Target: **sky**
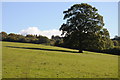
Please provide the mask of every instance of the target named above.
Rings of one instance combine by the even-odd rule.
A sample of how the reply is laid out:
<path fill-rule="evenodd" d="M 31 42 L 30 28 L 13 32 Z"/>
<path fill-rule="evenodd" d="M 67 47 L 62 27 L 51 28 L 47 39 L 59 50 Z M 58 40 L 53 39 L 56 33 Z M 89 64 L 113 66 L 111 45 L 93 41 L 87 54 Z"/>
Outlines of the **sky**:
<path fill-rule="evenodd" d="M 118 14 L 118 20 L 119 22 L 120 20 L 120 2 L 119 0 L 118 7 L 118 12 L 119 16 Z M 120 36 L 120 23 L 118 22 L 118 32 L 118 36 Z"/>
<path fill-rule="evenodd" d="M 66 21 L 64 20 L 63 19 L 63 11 L 68 9 L 69 8 L 74 4 L 79 4 L 82 2 L 3 2 L 2 5 L 2 31 L 4 31 L 8 33 L 17 33 L 25 35 L 26 34 L 40 34 L 46 36 L 50 38 L 52 34 L 53 35 L 59 35 L 62 33 L 59 30 L 60 26 Z M 111 37 L 112 38 L 116 35 L 118 35 L 118 3 L 116 2 L 90 2 L 87 4 L 89 4 L 97 8 L 98 9 L 98 13 L 103 16 L 105 25 L 104 27 L 108 29 Z"/>

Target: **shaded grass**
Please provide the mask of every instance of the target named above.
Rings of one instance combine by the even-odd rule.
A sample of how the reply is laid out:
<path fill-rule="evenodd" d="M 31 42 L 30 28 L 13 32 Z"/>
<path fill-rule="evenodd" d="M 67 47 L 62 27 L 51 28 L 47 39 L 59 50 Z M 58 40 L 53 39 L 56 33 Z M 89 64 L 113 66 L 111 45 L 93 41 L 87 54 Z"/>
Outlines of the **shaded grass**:
<path fill-rule="evenodd" d="M 51 49 L 39 48 L 26 47 L 21 47 L 11 46 L 7 46 L 5 47 L 16 48 L 27 49 L 40 50 L 53 51 L 65 52 L 74 53 L 79 53 L 76 51 L 74 51 L 62 50 Z"/>
<path fill-rule="evenodd" d="M 117 78 L 118 76 L 118 56 L 114 55 L 104 54 L 92 52 L 84 51 L 85 52 L 81 54 L 77 53 L 79 51 L 75 50 L 57 47 L 41 45 L 24 43 L 5 42 L 1 42 L 3 43 L 3 49 L 2 47 L 3 53 L 3 68 L 2 66 L 3 72 L 3 78 Z M 75 54 L 76 53 L 78 54 Z"/>

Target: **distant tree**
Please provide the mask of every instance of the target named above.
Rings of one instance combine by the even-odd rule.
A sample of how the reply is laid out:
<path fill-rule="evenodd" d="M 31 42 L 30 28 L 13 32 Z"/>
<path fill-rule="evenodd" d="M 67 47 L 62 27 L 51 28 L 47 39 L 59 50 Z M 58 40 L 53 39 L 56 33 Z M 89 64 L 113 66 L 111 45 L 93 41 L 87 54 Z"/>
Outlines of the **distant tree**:
<path fill-rule="evenodd" d="M 8 34 L 5 32 L 0 32 L 0 42 L 1 40 L 4 41 L 19 42 L 28 43 L 43 44 L 42 43 L 49 45 L 50 41 L 50 38 L 49 40 L 46 36 L 38 35 L 40 36 L 34 35 L 29 34 L 25 36 L 18 34 L 16 34 L 12 33 Z"/>
<path fill-rule="evenodd" d="M 37 43 L 38 40 L 36 35 L 33 35 L 29 34 L 25 36 L 27 42 L 33 43 Z"/>
<path fill-rule="evenodd" d="M 116 36 L 112 39 L 115 46 L 120 46 L 120 36 Z"/>
<path fill-rule="evenodd" d="M 19 42 L 25 42 L 25 36 L 21 35 L 17 35 L 18 41 Z"/>
<path fill-rule="evenodd" d="M 2 34 L 0 32 L 0 41 L 2 41 Z"/>
<path fill-rule="evenodd" d="M 119 42 L 117 40 L 113 40 L 114 46 L 119 46 Z"/>
<path fill-rule="evenodd" d="M 51 39 L 55 40 L 59 40 L 63 38 L 57 35 L 57 36 L 52 35 Z"/>
<path fill-rule="evenodd" d="M 57 46 L 62 46 L 63 44 L 63 38 L 57 35 L 57 36 L 52 35 L 51 39 L 54 41 L 54 45 Z"/>
<path fill-rule="evenodd" d="M 83 51 L 83 49 L 88 48 L 90 49 L 92 47 L 98 49 L 104 49 L 106 48 L 108 44 L 106 44 L 106 41 L 110 40 L 110 38 L 109 33 L 107 29 L 103 28 L 104 24 L 103 20 L 103 16 L 102 16 L 97 12 L 98 10 L 94 7 L 91 6 L 91 5 L 84 3 L 80 3 L 82 4 L 76 4 L 72 6 L 72 7 L 62 13 L 64 13 L 64 19 L 66 19 L 66 23 L 63 23 L 60 28 L 61 32 L 62 30 L 62 35 L 64 35 L 64 41 L 68 41 L 71 46 L 74 46 L 79 49 L 79 52 L 82 53 Z M 111 45 L 107 48 L 110 48 L 112 46 L 112 42 Z"/>
<path fill-rule="evenodd" d="M 117 36 L 117 35 L 113 38 L 116 40 L 120 40 L 120 36 Z"/>
<path fill-rule="evenodd" d="M 1 32 L 0 35 L 0 39 L 2 40 L 6 40 L 8 36 L 6 32 Z"/>
<path fill-rule="evenodd" d="M 36 42 L 40 44 L 43 43 L 49 43 L 50 41 L 47 37 L 39 35 L 38 37 L 37 35 L 38 41 Z"/>
<path fill-rule="evenodd" d="M 7 42 L 8 41 L 16 42 L 18 39 L 17 38 L 17 34 L 12 33 L 8 34 Z"/>
<path fill-rule="evenodd" d="M 54 35 L 53 36 L 52 34 L 51 39 L 54 39 Z"/>
<path fill-rule="evenodd" d="M 55 45 L 55 40 L 51 39 L 50 40 L 50 45 L 53 46 Z"/>
<path fill-rule="evenodd" d="M 63 39 L 59 39 L 61 40 L 56 40 L 54 45 L 56 46 L 63 47 Z"/>
<path fill-rule="evenodd" d="M 29 34 L 27 35 L 26 36 L 26 37 L 33 38 L 35 38 L 37 36 L 35 35 L 36 36 Z"/>

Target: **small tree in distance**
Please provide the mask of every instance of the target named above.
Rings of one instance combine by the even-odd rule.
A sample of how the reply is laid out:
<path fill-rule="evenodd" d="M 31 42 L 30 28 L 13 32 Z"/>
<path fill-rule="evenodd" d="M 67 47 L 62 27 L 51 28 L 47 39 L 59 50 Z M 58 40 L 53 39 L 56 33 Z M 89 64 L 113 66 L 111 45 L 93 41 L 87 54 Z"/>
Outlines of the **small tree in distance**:
<path fill-rule="evenodd" d="M 64 35 L 64 39 L 66 39 L 71 42 L 69 43 L 73 45 L 73 46 L 77 46 L 79 50 L 80 54 L 81 53 L 84 51 L 82 50 L 86 48 L 89 47 L 87 46 L 92 47 L 93 44 L 93 46 L 98 48 L 99 49 L 104 49 L 107 47 L 105 46 L 109 47 L 111 46 L 108 46 L 105 41 L 110 40 L 110 38 L 109 33 L 107 29 L 103 28 L 104 24 L 103 20 L 103 16 L 102 16 L 97 12 L 98 10 L 94 7 L 91 6 L 91 5 L 84 3 L 80 3 L 82 4 L 76 4 L 72 6 L 67 10 L 63 12 L 64 14 L 64 20 L 66 20 L 66 23 L 63 23 L 60 28 L 61 32 L 62 30 L 62 35 Z"/>

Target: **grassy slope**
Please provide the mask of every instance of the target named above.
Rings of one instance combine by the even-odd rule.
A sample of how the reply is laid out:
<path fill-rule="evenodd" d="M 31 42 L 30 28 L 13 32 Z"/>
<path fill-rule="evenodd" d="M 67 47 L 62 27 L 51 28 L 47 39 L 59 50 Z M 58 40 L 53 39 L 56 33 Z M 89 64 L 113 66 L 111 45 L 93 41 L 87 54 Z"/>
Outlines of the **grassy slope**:
<path fill-rule="evenodd" d="M 3 78 L 17 78 L 15 77 L 24 78 L 84 78 L 82 77 L 93 78 L 113 78 L 117 77 L 118 69 L 118 56 L 114 55 L 104 54 L 91 52 L 83 51 L 85 52 L 81 54 L 77 53 L 73 53 L 73 52 L 77 52 L 77 50 L 74 50 L 56 47 L 50 46 L 40 45 L 36 44 L 20 43 L 7 42 L 3 42 L 3 53 L 2 51 L 3 59 L 3 68 L 2 66 L 3 72 Z M 40 49 L 42 50 L 39 50 Z"/>

